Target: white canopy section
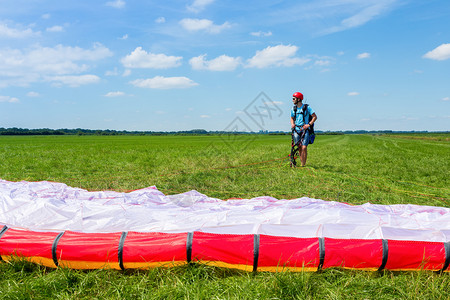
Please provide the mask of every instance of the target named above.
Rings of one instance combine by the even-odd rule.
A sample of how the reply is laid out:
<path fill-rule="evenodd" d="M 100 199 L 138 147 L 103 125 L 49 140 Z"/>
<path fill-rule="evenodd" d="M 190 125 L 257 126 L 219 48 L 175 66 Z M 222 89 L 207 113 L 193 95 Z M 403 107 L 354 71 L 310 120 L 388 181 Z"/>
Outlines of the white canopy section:
<path fill-rule="evenodd" d="M 304 197 L 290 200 L 280 200 L 266 196 L 249 199 L 234 199 L 226 201 L 208 197 L 196 191 L 191 191 L 181 194 L 166 196 L 154 186 L 127 193 L 108 191 L 91 192 L 78 188 L 70 187 L 62 183 L 48 182 L 11 182 L 0 179 L 0 225 L 4 225 L 40 231 L 59 231 L 68 230 L 86 232 L 108 232 L 131 231 L 154 232 L 181 232 L 200 231 L 214 233 L 251 234 L 255 233 L 279 236 L 308 237 L 326 237 L 346 239 L 387 239 L 444 242 L 450 241 L 450 208 L 410 205 L 378 205 L 367 203 L 359 206 Z"/>

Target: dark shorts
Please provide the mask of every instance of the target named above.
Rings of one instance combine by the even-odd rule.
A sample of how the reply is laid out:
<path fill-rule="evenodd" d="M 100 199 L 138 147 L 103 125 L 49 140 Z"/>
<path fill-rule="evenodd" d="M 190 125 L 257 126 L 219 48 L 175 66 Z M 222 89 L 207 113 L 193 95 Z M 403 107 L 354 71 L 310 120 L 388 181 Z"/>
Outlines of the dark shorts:
<path fill-rule="evenodd" d="M 303 131 L 299 131 L 300 135 L 296 132 L 298 131 L 294 131 L 294 143 L 297 144 L 300 140 L 301 144 L 301 145 L 306 146 L 309 144 L 310 136 L 309 130 L 305 131 L 301 130 Z"/>

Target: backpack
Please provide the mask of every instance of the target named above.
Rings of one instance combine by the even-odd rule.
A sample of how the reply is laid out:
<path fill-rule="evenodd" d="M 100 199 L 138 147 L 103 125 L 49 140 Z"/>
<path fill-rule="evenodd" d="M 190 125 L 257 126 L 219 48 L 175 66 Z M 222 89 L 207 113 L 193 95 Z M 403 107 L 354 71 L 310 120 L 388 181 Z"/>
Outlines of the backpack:
<path fill-rule="evenodd" d="M 313 144 L 315 139 L 314 124 L 314 122 L 308 129 L 309 133 L 309 137 L 310 139 L 309 144 Z M 302 108 L 300 112 L 302 115 L 304 124 L 306 124 L 306 122 L 305 120 L 307 112 L 308 104 L 303 104 Z M 295 116 L 295 120 L 296 120 L 297 114 L 297 105 L 294 105 L 294 108 L 293 108 Z"/>

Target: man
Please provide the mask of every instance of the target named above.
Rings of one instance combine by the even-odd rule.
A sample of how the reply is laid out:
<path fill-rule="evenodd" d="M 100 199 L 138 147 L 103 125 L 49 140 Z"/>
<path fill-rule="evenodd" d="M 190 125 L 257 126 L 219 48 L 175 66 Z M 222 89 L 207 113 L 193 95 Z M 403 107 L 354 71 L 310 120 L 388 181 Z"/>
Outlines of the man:
<path fill-rule="evenodd" d="M 291 112 L 291 128 L 294 132 L 294 143 L 299 145 L 299 153 L 302 167 L 305 166 L 307 158 L 307 147 L 309 143 L 310 139 L 310 130 L 309 130 L 314 123 L 317 119 L 317 116 L 314 110 L 308 105 L 302 104 L 303 98 L 303 94 L 299 92 L 295 92 L 293 95 L 293 102 L 294 106 Z"/>

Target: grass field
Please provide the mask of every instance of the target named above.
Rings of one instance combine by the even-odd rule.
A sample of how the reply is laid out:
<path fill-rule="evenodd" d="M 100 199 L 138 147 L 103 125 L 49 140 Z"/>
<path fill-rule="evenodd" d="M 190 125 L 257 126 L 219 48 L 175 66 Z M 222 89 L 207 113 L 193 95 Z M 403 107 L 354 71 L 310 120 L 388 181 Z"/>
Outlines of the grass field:
<path fill-rule="evenodd" d="M 0 136 L 0 178 L 12 181 L 55 181 L 90 190 L 105 190 L 128 191 L 153 185 L 166 194 L 181 193 L 193 189 L 212 197 L 222 198 L 248 198 L 267 195 L 280 199 L 290 199 L 304 196 L 355 204 L 370 203 L 387 204 L 406 203 L 450 207 L 450 134 L 398 135 L 320 135 L 308 149 L 308 162 L 305 168 L 290 169 L 287 158 L 290 147 L 290 137 L 281 135 L 233 136 Z M 346 299 L 351 298 L 390 299 L 397 298 L 448 299 L 450 291 L 450 275 L 427 272 L 385 272 L 381 273 L 333 269 L 315 273 L 264 273 L 252 274 L 200 265 L 144 271 L 119 272 L 110 270 L 82 271 L 48 269 L 22 261 L 0 264 L 0 299 L 54 298 L 169 298 L 217 299 L 238 298 L 261 299 L 300 299 L 315 298 Z"/>

